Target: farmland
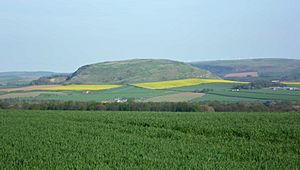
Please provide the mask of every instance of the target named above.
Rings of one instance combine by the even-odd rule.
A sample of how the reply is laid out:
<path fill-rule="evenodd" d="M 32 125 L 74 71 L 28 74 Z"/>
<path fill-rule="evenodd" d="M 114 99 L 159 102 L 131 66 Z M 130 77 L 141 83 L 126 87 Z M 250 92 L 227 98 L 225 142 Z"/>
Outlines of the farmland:
<path fill-rule="evenodd" d="M 243 81 L 250 81 L 259 79 L 262 80 L 271 80 L 294 81 L 299 81 L 300 65 L 300 59 L 272 59 L 262 58 L 260 59 L 250 59 L 228 60 L 210 61 L 196 62 L 190 63 L 194 66 L 203 69 L 208 70 L 222 78 L 226 78 L 225 75 L 233 73 L 253 72 L 257 72 L 257 78 L 255 73 L 251 76 L 245 77 L 232 77 L 228 79 Z"/>
<path fill-rule="evenodd" d="M 0 91 L 6 92 L 23 91 L 88 91 L 105 90 L 117 88 L 122 86 L 120 85 L 34 85 L 32 86 L 28 86 L 12 88 L 6 88 L 0 89 Z"/>
<path fill-rule="evenodd" d="M 11 93 L 0 95 L 0 99 L 15 98 L 21 98 L 36 97 L 44 94 L 45 95 L 64 95 L 64 93 L 56 92 L 25 92 L 21 93 Z"/>
<path fill-rule="evenodd" d="M 300 91 L 277 90 L 276 91 L 266 88 L 265 89 L 245 90 L 240 90 L 239 92 L 231 91 L 231 88 L 235 85 L 228 83 L 209 83 L 207 84 L 201 84 L 192 86 L 184 87 L 173 88 L 169 90 L 180 91 L 188 91 L 192 92 L 196 90 L 211 89 L 213 90 L 208 92 L 207 93 L 207 94 L 200 98 L 193 99 L 193 101 L 224 101 L 229 102 L 250 101 L 272 101 L 276 100 L 287 101 L 300 101 Z"/>
<path fill-rule="evenodd" d="M 193 81 L 182 80 L 172 81 L 166 81 L 170 84 L 166 85 L 164 82 L 146 84 L 148 88 L 144 88 L 130 85 L 125 85 L 121 86 L 117 85 L 50 85 L 30 86 L 15 88 L 0 89 L 0 99 L 17 98 L 28 100 L 42 100 L 85 101 L 105 101 L 112 100 L 116 98 L 122 98 L 133 99 L 137 101 L 151 101 L 155 102 L 162 101 L 166 102 L 181 101 L 189 101 L 193 102 L 206 101 L 216 101 L 237 102 L 241 101 L 245 102 L 260 101 L 258 102 L 271 101 L 300 101 L 300 91 L 280 90 L 273 90 L 268 88 L 247 90 L 242 89 L 238 92 L 230 90 L 239 83 L 237 82 L 231 83 L 227 82 L 219 82 L 225 80 L 217 80 L 218 82 L 212 83 L 203 83 L 202 79 L 200 84 L 186 86 L 182 86 L 185 82 L 195 83 L 194 78 Z M 206 89 L 210 90 L 204 93 L 201 91 Z M 153 89 L 155 88 L 159 88 L 158 85 L 165 89 Z M 166 88 L 167 87 L 172 87 L 177 86 L 174 88 Z M 204 80 L 208 82 L 213 80 Z M 297 85 L 288 85 L 291 86 L 299 86 Z"/>
<path fill-rule="evenodd" d="M 61 85 L 33 85 L 35 86 L 30 86 L 18 87 L 8 88 L 4 88 L 0 89 L 0 91 L 5 92 L 23 91 L 31 91 L 44 90 L 55 87 L 59 86 Z"/>
<path fill-rule="evenodd" d="M 63 86 L 58 86 L 46 88 L 45 90 L 62 91 L 75 91 L 92 90 L 90 91 L 97 90 L 105 90 L 121 87 L 121 85 L 67 85 Z"/>
<path fill-rule="evenodd" d="M 284 84 L 288 85 L 292 85 L 293 87 L 293 85 L 300 86 L 300 82 L 281 82 Z"/>
<path fill-rule="evenodd" d="M 64 169 L 68 168 L 85 169 L 91 168 L 104 169 L 191 169 L 297 169 L 300 165 L 299 159 L 300 153 L 299 147 L 300 139 L 300 113 L 199 113 L 119 112 L 46 111 L 12 110 L 0 110 L 0 169 Z"/>
<path fill-rule="evenodd" d="M 146 83 L 132 84 L 135 86 L 150 89 L 166 89 L 180 87 L 191 86 L 199 84 L 212 83 L 241 83 L 243 82 L 238 82 L 234 81 L 217 79 L 185 79 L 181 80 L 164 81 L 160 82 L 152 82 Z"/>
<path fill-rule="evenodd" d="M 46 87 L 42 90 L 39 88 L 28 87 L 20 88 L 14 88 L 14 90 L 17 89 L 17 91 L 13 91 L 12 89 L 3 89 L 3 91 L 0 91 L 0 98 L 4 99 L 5 98 L 19 98 L 29 100 L 33 99 L 40 100 L 62 100 L 66 101 L 70 100 L 77 101 L 103 101 L 110 100 L 116 98 L 133 98 L 139 100 L 143 100 L 152 97 L 171 94 L 176 92 L 170 91 L 155 90 L 139 88 L 132 86 L 122 86 L 122 87 L 103 90 L 91 90 L 88 94 L 86 90 L 46 90 Z M 29 95 L 27 96 L 22 93 L 29 93 L 40 94 L 38 95 L 31 96 Z M 26 91 L 20 91 L 20 89 L 26 89 Z M 62 86 L 55 86 L 56 89 Z"/>
<path fill-rule="evenodd" d="M 154 97 L 150 98 L 144 101 L 147 102 L 181 102 L 190 101 L 196 98 L 202 97 L 202 96 L 206 94 L 200 93 L 184 92 L 180 92 L 178 93 L 170 94 Z"/>
<path fill-rule="evenodd" d="M 276 93 L 277 92 L 270 93 L 272 92 L 268 90 L 264 90 L 267 92 L 260 92 L 243 90 L 243 91 L 236 92 L 228 91 L 217 91 L 209 92 L 209 94 L 213 94 L 221 96 L 234 97 L 247 98 L 251 99 L 264 100 L 277 100 L 294 101 L 300 101 L 300 93 L 294 94 L 292 95 Z"/>
<path fill-rule="evenodd" d="M 225 78 L 240 77 L 258 77 L 258 73 L 256 72 L 243 72 L 239 73 L 231 73 L 224 75 Z"/>
<path fill-rule="evenodd" d="M 162 95 L 166 95 L 174 93 L 175 92 L 167 91 L 155 90 L 138 88 L 131 86 L 124 86 L 122 87 L 113 89 L 98 91 L 94 91 L 88 94 L 86 94 L 81 91 L 63 91 L 64 95 L 50 94 L 43 94 L 35 98 L 35 99 L 40 100 L 62 100 L 67 101 L 71 100 L 76 101 L 104 101 L 116 98 L 133 98 L 139 100 L 143 100 L 149 98 L 158 96 Z"/>

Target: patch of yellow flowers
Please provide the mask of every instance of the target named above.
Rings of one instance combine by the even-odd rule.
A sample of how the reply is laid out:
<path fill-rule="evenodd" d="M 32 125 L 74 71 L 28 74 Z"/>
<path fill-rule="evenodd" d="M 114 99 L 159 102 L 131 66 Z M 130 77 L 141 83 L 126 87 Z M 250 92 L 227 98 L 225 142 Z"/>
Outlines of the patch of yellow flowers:
<path fill-rule="evenodd" d="M 144 83 L 134 84 L 132 85 L 135 86 L 150 89 L 165 89 L 179 87 L 190 86 L 207 83 L 235 83 L 244 84 L 248 82 L 242 82 L 226 80 L 218 79 L 184 79 L 182 80 L 173 80 L 169 81 L 153 82 Z"/>
<path fill-rule="evenodd" d="M 111 89 L 121 87 L 121 85 L 62 85 L 64 86 L 59 86 L 47 88 L 45 90 L 62 91 L 76 91 L 91 90 L 89 91 L 104 90 Z"/>
<path fill-rule="evenodd" d="M 282 84 L 291 85 L 300 85 L 300 82 L 281 82 Z"/>

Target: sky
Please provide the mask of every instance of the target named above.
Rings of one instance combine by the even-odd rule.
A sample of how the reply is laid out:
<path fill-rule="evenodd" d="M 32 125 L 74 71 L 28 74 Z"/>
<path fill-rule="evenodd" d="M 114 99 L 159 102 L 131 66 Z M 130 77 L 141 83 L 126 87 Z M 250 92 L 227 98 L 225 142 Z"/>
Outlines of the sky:
<path fill-rule="evenodd" d="M 154 0 L 0 0 L 0 72 L 7 71 L 34 71 L 41 70 L 59 72 L 72 72 L 82 65 L 106 61 L 139 58 L 158 58 L 171 59 L 185 62 L 209 60 L 256 58 L 289 58 L 300 59 L 300 0 L 294 0 Z"/>

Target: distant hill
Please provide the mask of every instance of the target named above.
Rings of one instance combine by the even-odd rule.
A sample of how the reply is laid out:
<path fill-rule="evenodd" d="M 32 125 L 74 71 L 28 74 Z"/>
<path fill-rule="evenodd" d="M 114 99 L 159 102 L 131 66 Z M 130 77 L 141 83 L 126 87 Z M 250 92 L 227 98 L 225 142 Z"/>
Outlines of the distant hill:
<path fill-rule="evenodd" d="M 55 74 L 57 74 L 53 72 L 41 71 L 31 71 L 33 72 L 29 71 L 15 71 L 13 72 L 0 72 L 0 77 L 7 76 L 11 76 L 26 77 L 33 77 L 48 76 Z"/>
<path fill-rule="evenodd" d="M 221 77 L 226 79 L 237 80 L 242 80 L 246 81 L 258 79 L 272 80 L 293 81 L 300 81 L 300 60 L 292 59 L 245 59 L 241 60 L 222 60 L 214 61 L 194 62 L 189 64 L 199 68 L 208 70 L 217 75 Z"/>
<path fill-rule="evenodd" d="M 71 75 L 68 73 L 63 73 L 59 74 L 53 74 L 55 75 L 41 77 L 37 79 L 32 81 L 30 84 L 33 85 L 46 85 L 57 84 L 61 84 L 65 83 L 65 82 L 68 78 Z"/>
<path fill-rule="evenodd" d="M 197 68 L 185 63 L 175 61 L 159 59 L 134 59 L 132 60 L 118 61 L 106 62 L 88 65 L 84 66 L 80 68 L 67 79 L 66 83 L 75 84 L 125 84 L 134 83 L 149 82 L 171 80 L 191 78 L 218 78 L 218 77 L 205 70 Z"/>
<path fill-rule="evenodd" d="M 24 85 L 28 84 L 32 81 L 44 76 L 51 76 L 57 73 L 41 71 L 28 72 L 24 71 L 19 71 L 21 72 L 0 72 L 0 85 Z"/>

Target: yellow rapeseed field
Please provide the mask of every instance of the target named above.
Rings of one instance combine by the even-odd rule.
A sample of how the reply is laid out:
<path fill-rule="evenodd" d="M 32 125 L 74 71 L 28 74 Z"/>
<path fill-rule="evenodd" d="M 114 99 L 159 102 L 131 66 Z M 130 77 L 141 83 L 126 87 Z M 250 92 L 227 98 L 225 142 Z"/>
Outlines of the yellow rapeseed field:
<path fill-rule="evenodd" d="M 185 79 L 181 80 L 173 80 L 169 81 L 153 82 L 144 83 L 134 84 L 132 85 L 139 87 L 150 89 L 165 89 L 179 87 L 189 86 L 201 84 L 206 83 L 241 83 L 245 83 L 247 82 L 242 82 L 226 80 L 216 79 Z"/>
<path fill-rule="evenodd" d="M 97 90 L 103 90 L 115 88 L 121 87 L 121 85 L 66 85 L 62 86 L 59 86 L 47 88 L 44 90 L 49 90 L 66 91 L 73 91 L 90 90 L 90 91 Z"/>
<path fill-rule="evenodd" d="M 300 85 L 300 82 L 281 82 L 282 84 L 293 85 Z"/>

